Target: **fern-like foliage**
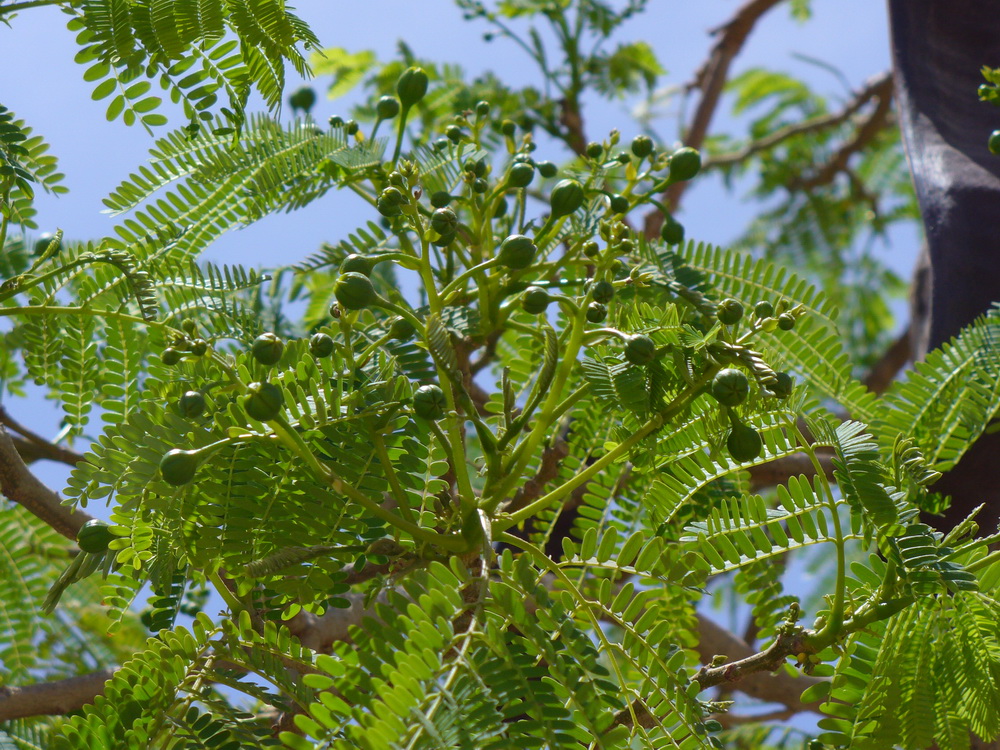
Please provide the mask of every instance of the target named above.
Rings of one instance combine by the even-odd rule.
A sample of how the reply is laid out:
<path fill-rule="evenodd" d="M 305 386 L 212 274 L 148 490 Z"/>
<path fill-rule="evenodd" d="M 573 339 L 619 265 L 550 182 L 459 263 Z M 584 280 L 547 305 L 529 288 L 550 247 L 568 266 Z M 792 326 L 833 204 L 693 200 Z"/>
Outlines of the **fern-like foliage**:
<path fill-rule="evenodd" d="M 32 134 L 32 129 L 21 120 L 15 118 L 14 113 L 0 104 L 0 216 L 5 221 L 33 229 L 37 227 L 33 220 L 36 211 L 33 206 L 36 186 L 54 195 L 65 193 L 69 189 L 59 184 L 64 176 L 57 171 L 58 165 L 56 157 L 48 153 L 49 148 L 42 137 Z"/>

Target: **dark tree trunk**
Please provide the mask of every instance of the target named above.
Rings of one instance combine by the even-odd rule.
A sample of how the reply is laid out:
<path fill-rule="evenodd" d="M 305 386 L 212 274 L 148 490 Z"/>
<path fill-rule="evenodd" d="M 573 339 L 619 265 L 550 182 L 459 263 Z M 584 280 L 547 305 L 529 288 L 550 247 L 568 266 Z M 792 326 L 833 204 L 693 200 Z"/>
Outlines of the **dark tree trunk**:
<path fill-rule="evenodd" d="M 978 101 L 976 90 L 983 81 L 979 71 L 983 65 L 1000 66 L 1000 5 L 982 0 L 889 0 L 896 85 L 902 131 L 925 228 L 930 261 L 928 347 L 936 347 L 954 336 L 1000 298 L 1000 158 L 988 153 L 987 137 L 1000 123 L 1000 109 Z M 954 503 L 944 519 L 936 519 L 935 526 L 950 528 L 981 502 L 988 506 L 979 519 L 981 528 L 994 531 L 1000 511 L 1000 434 L 983 437 L 933 489 L 952 496 Z"/>

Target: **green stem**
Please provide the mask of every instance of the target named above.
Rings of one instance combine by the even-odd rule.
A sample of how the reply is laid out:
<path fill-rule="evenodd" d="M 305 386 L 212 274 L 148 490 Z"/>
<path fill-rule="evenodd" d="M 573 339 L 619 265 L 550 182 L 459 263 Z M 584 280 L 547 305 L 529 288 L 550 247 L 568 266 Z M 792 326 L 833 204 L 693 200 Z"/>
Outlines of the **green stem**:
<path fill-rule="evenodd" d="M 14 3 L 3 6 L 0 6 L 0 16 L 36 7 L 41 7 L 53 5 L 61 5 L 65 4 L 65 0 L 29 0 L 25 2 Z"/>
<path fill-rule="evenodd" d="M 406 494 L 399 482 L 386 448 L 383 435 L 375 429 L 372 434 L 373 441 L 377 454 L 385 472 L 391 488 L 396 499 L 397 507 L 406 520 L 413 522 L 413 518 Z"/>
<path fill-rule="evenodd" d="M 405 133 L 405 127 L 410 109 L 410 107 L 403 107 L 401 112 L 397 130 L 397 137 L 391 163 L 394 167 L 395 166 L 400 156 L 402 144 Z"/>

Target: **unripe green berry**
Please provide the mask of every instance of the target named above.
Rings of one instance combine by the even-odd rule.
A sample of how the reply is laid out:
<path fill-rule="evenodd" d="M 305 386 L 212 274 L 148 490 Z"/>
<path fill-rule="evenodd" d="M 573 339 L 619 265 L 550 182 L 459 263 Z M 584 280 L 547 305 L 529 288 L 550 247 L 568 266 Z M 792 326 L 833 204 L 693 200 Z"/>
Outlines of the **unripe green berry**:
<path fill-rule="evenodd" d="M 348 136 L 352 136 L 356 134 L 359 130 L 360 126 L 358 122 L 352 119 L 345 122 L 345 130 Z"/>
<path fill-rule="evenodd" d="M 106 552 L 110 543 L 116 537 L 111 533 L 109 524 L 97 519 L 91 519 L 84 524 L 77 534 L 77 542 L 80 549 L 84 552 L 95 554 Z"/>
<path fill-rule="evenodd" d="M 168 347 L 161 353 L 161 362 L 167 366 L 173 366 L 177 364 L 181 361 L 182 355 L 180 351 L 172 347 Z"/>
<path fill-rule="evenodd" d="M 186 319 L 181 322 L 182 331 L 183 330 L 190 336 L 196 335 L 197 330 L 197 325 L 195 321 L 190 319 Z"/>
<path fill-rule="evenodd" d="M 335 348 L 334 341 L 328 334 L 320 332 L 315 334 L 310 338 L 309 343 L 310 352 L 314 357 L 322 359 L 331 356 Z"/>
<path fill-rule="evenodd" d="M 431 195 L 430 200 L 431 205 L 436 208 L 442 208 L 448 205 L 452 201 L 452 196 L 446 191 L 437 191 Z"/>
<path fill-rule="evenodd" d="M 618 214 L 624 214 L 629 210 L 630 204 L 628 198 L 621 195 L 612 195 L 609 200 L 609 204 L 612 212 Z"/>
<path fill-rule="evenodd" d="M 650 137 L 645 135 L 638 135 L 632 140 L 630 148 L 633 154 L 640 159 L 649 156 L 653 150 L 653 143 Z"/>
<path fill-rule="evenodd" d="M 744 310 L 743 305 L 738 301 L 734 299 L 725 299 L 718 304 L 716 310 L 716 316 L 720 322 L 726 325 L 736 325 L 742 318 Z"/>
<path fill-rule="evenodd" d="M 334 286 L 334 294 L 340 307 L 346 310 L 360 310 L 374 303 L 378 296 L 371 281 L 367 276 L 354 272 L 348 272 L 339 276 Z"/>
<path fill-rule="evenodd" d="M 506 137 L 513 137 L 516 132 L 516 124 L 512 120 L 506 119 L 501 122 L 500 129 L 501 133 Z"/>
<path fill-rule="evenodd" d="M 316 100 L 316 96 L 315 91 L 310 87 L 304 86 L 295 90 L 289 97 L 289 102 L 294 112 L 300 110 L 308 114 L 314 105 Z"/>
<path fill-rule="evenodd" d="M 763 442 L 758 432 L 752 428 L 742 423 L 735 423 L 727 439 L 727 448 L 731 456 L 737 461 L 741 463 L 758 458 L 763 450 Z"/>
<path fill-rule="evenodd" d="M 542 161 L 535 164 L 542 177 L 547 179 L 555 176 L 558 172 L 558 167 L 553 163 L 549 161 Z"/>
<path fill-rule="evenodd" d="M 344 121 L 342 117 L 338 115 L 332 115 L 328 120 L 329 126 L 336 128 L 340 128 L 344 126 Z"/>
<path fill-rule="evenodd" d="M 458 217 L 454 210 L 445 207 L 436 209 L 431 215 L 430 224 L 432 229 L 442 235 L 454 234 L 458 225 Z"/>
<path fill-rule="evenodd" d="M 582 251 L 585 256 L 591 259 L 596 259 L 600 254 L 600 248 L 597 242 L 593 241 L 587 241 L 582 247 Z"/>
<path fill-rule="evenodd" d="M 768 390 L 775 396 L 780 399 L 787 399 L 791 394 L 794 387 L 794 382 L 791 376 L 786 372 L 776 372 L 776 382 L 770 386 Z"/>
<path fill-rule="evenodd" d="M 376 106 L 376 114 L 379 119 L 386 120 L 392 119 L 398 115 L 400 111 L 400 102 L 395 96 L 387 95 L 380 98 Z"/>
<path fill-rule="evenodd" d="M 342 262 L 339 268 L 341 273 L 354 272 L 369 276 L 377 262 L 377 259 L 354 253 L 347 256 Z"/>
<path fill-rule="evenodd" d="M 191 482 L 197 470 L 199 462 L 197 456 L 192 452 L 179 449 L 173 449 L 164 455 L 159 464 L 159 471 L 164 481 L 173 486 L 181 486 Z"/>
<path fill-rule="evenodd" d="M 643 334 L 630 335 L 626 337 L 624 353 L 627 361 L 634 365 L 640 366 L 649 364 L 656 356 L 656 347 L 651 338 Z"/>
<path fill-rule="evenodd" d="M 254 358 L 261 364 L 267 366 L 271 366 L 277 363 L 280 359 L 284 350 L 284 344 L 280 338 L 273 333 L 267 332 L 257 337 L 252 344 L 251 352 Z"/>
<path fill-rule="evenodd" d="M 389 330 L 389 334 L 392 339 L 400 341 L 406 341 L 412 338 L 415 333 L 414 327 L 410 321 L 405 318 L 399 317 L 393 320 Z"/>
<path fill-rule="evenodd" d="M 439 386 L 431 384 L 419 387 L 415 392 L 413 398 L 414 415 L 426 420 L 437 420 L 443 417 L 447 408 L 447 401 L 444 393 Z"/>
<path fill-rule="evenodd" d="M 677 221 L 672 217 L 667 217 L 661 229 L 661 237 L 667 244 L 674 245 L 683 243 L 685 235 L 685 231 L 683 225 Z"/>
<path fill-rule="evenodd" d="M 725 406 L 734 407 L 744 402 L 749 394 L 749 381 L 747 377 L 742 371 L 732 368 L 726 368 L 718 372 L 713 379 L 710 390 L 717 401 Z"/>
<path fill-rule="evenodd" d="M 765 300 L 757 302 L 754 308 L 754 314 L 757 318 L 762 319 L 772 317 L 774 313 L 774 309 L 772 304 Z"/>
<path fill-rule="evenodd" d="M 478 118 L 484 118 L 488 116 L 490 112 L 490 106 L 489 102 L 485 101 L 478 101 L 475 107 L 475 112 Z"/>
<path fill-rule="evenodd" d="M 184 393 L 178 402 L 178 408 L 181 414 L 187 418 L 196 418 L 204 412 L 206 406 L 206 402 L 202 392 L 191 390 Z"/>
<path fill-rule="evenodd" d="M 431 239 L 431 244 L 437 247 L 445 247 L 451 244 L 456 239 L 456 233 L 452 231 L 452 233 L 440 235 L 437 237 Z"/>
<path fill-rule="evenodd" d="M 501 198 L 493 212 L 493 218 L 501 218 L 505 216 L 509 208 L 506 198 Z"/>
<path fill-rule="evenodd" d="M 698 151 L 689 147 L 684 147 L 673 153 L 669 161 L 669 174 L 672 181 L 677 182 L 690 180 L 697 175 L 701 168 L 701 158 Z"/>
<path fill-rule="evenodd" d="M 523 235 L 510 235 L 501 243 L 498 255 L 501 265 L 516 270 L 526 268 L 531 265 L 538 249 L 531 239 Z"/>
<path fill-rule="evenodd" d="M 586 313 L 586 318 L 589 323 L 600 323 L 606 320 L 608 312 L 605 304 L 596 301 L 589 303 Z"/>
<path fill-rule="evenodd" d="M 549 295 L 544 288 L 536 286 L 529 286 L 524 292 L 521 300 L 523 310 L 528 313 L 534 315 L 540 314 L 546 310 L 550 301 Z"/>
<path fill-rule="evenodd" d="M 604 149 L 600 143 L 595 142 L 591 142 L 586 145 L 585 154 L 592 159 L 598 159 L 603 155 Z"/>
<path fill-rule="evenodd" d="M 582 206 L 584 199 L 584 190 L 581 183 L 573 179 L 564 179 L 555 185 L 550 196 L 550 205 L 552 216 L 557 219 L 572 214 Z"/>
<path fill-rule="evenodd" d="M 204 356 L 207 353 L 209 346 L 208 342 L 201 338 L 197 338 L 192 341 L 190 350 L 192 355 L 198 357 Z"/>
<path fill-rule="evenodd" d="M 472 184 L 472 191 L 477 194 L 482 194 L 487 192 L 489 186 L 487 180 L 483 178 L 476 178 Z"/>
<path fill-rule="evenodd" d="M 456 144 L 459 143 L 462 138 L 462 132 L 461 128 L 455 125 L 451 125 L 446 128 L 445 133 L 446 137 L 452 142 Z"/>
<path fill-rule="evenodd" d="M 995 155 L 1000 155 L 1000 128 L 992 132 L 988 140 L 988 148 L 991 153 Z"/>
<path fill-rule="evenodd" d="M 592 297 L 595 302 L 605 304 L 613 298 L 615 293 L 615 287 L 609 280 L 602 280 L 595 283 L 592 292 Z"/>
<path fill-rule="evenodd" d="M 429 81 L 427 73 L 420 67 L 410 67 L 402 73 L 396 84 L 396 92 L 403 109 L 408 110 L 423 98 L 427 92 Z"/>
<path fill-rule="evenodd" d="M 522 188 L 526 187 L 532 182 L 535 173 L 535 169 L 531 164 L 525 163 L 519 163 L 512 165 L 510 170 L 507 182 L 508 187 L 517 188 Z"/>
<path fill-rule="evenodd" d="M 784 313 L 778 316 L 778 326 L 781 330 L 788 331 L 792 330 L 795 326 L 795 317 L 788 313 Z"/>
<path fill-rule="evenodd" d="M 280 413 L 283 407 L 284 397 L 281 388 L 272 383 L 261 383 L 257 382 L 249 385 L 247 394 L 243 399 L 243 406 L 248 416 L 258 421 L 269 421 L 275 419 Z"/>

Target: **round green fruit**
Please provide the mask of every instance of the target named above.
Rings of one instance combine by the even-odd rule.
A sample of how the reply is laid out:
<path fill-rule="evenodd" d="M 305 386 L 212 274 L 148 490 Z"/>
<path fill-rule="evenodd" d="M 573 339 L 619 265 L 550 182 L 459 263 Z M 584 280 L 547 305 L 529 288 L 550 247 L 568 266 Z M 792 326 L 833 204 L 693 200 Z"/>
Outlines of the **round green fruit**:
<path fill-rule="evenodd" d="M 530 163 L 515 163 L 511 168 L 507 182 L 507 186 L 513 188 L 525 188 L 532 182 L 535 173 L 535 169 Z"/>
<path fill-rule="evenodd" d="M 786 372 L 777 372 L 776 375 L 777 380 L 769 389 L 771 393 L 780 399 L 787 399 L 791 394 L 794 387 L 794 382 L 791 376 Z"/>
<path fill-rule="evenodd" d="M 242 402 L 247 415 L 258 421 L 269 421 L 275 419 L 282 411 L 284 400 L 282 389 L 273 383 L 262 383 L 256 382 L 248 386 L 248 392 Z"/>
<path fill-rule="evenodd" d="M 358 122 L 352 119 L 345 122 L 345 130 L 348 136 L 352 136 L 356 134 L 359 130 L 360 126 Z"/>
<path fill-rule="evenodd" d="M 542 161 L 535 164 L 542 177 L 547 179 L 550 178 L 555 177 L 558 172 L 557 166 L 553 163 L 549 161 Z"/>
<path fill-rule="evenodd" d="M 164 481 L 173 486 L 181 486 L 191 482 L 196 472 L 199 462 L 194 452 L 177 449 L 173 449 L 164 455 L 159 464 L 159 471 Z"/>
<path fill-rule="evenodd" d="M 107 551 L 109 544 L 116 537 L 111 533 L 109 524 L 93 518 L 82 526 L 77 535 L 77 542 L 80 549 L 85 552 L 92 553 L 102 553 Z"/>
<path fill-rule="evenodd" d="M 498 256 L 501 264 L 508 268 L 516 270 L 527 268 L 533 261 L 537 252 L 537 248 L 533 241 L 526 236 L 518 234 L 509 236 L 501 243 Z"/>
<path fill-rule="evenodd" d="M 181 321 L 181 326 L 185 333 L 190 336 L 194 336 L 197 332 L 197 325 L 195 321 L 191 319 L 185 319 Z"/>
<path fill-rule="evenodd" d="M 204 412 L 206 405 L 206 400 L 201 392 L 193 390 L 189 390 L 182 395 L 178 402 L 178 408 L 182 415 L 188 418 L 197 418 Z"/>
<path fill-rule="evenodd" d="M 989 137 L 988 142 L 988 148 L 991 153 L 995 155 L 1000 155 L 1000 129 L 993 131 Z"/>
<path fill-rule="evenodd" d="M 311 354 L 318 358 L 326 358 L 331 356 L 335 347 L 332 337 L 325 333 L 320 332 L 313 335 L 309 341 L 309 346 Z"/>
<path fill-rule="evenodd" d="M 456 125 L 450 125 L 445 130 L 446 137 L 453 143 L 458 144 L 461 140 L 463 134 L 461 128 Z"/>
<path fill-rule="evenodd" d="M 711 393 L 721 404 L 731 407 L 737 406 L 745 401 L 749 393 L 749 381 L 746 375 L 738 369 L 726 368 L 718 372 L 711 383 Z"/>
<path fill-rule="evenodd" d="M 355 253 L 351 253 L 342 262 L 339 269 L 341 273 L 353 272 L 362 274 L 369 277 L 374 267 L 378 263 L 378 259 Z"/>
<path fill-rule="evenodd" d="M 271 366 L 275 364 L 280 360 L 284 350 L 284 342 L 272 332 L 266 332 L 257 337 L 253 342 L 251 350 L 253 357 L 261 364 L 267 366 Z"/>
<path fill-rule="evenodd" d="M 669 161 L 669 174 L 672 181 L 677 182 L 690 180 L 697 175 L 701 168 L 701 158 L 699 152 L 695 149 L 688 147 L 684 147 L 673 153 Z"/>
<path fill-rule="evenodd" d="M 624 353 L 627 361 L 634 365 L 640 366 L 649 364 L 656 356 L 656 346 L 650 337 L 642 334 L 626 336 Z"/>
<path fill-rule="evenodd" d="M 455 234 L 458 224 L 458 217 L 453 209 L 445 207 L 438 208 L 431 214 L 430 223 L 432 229 L 441 235 Z"/>
<path fill-rule="evenodd" d="M 354 272 L 349 272 L 340 275 L 335 283 L 334 294 L 339 305 L 346 310 L 360 310 L 374 303 L 378 297 L 370 279 L 365 275 Z"/>
<path fill-rule="evenodd" d="M 609 200 L 610 208 L 613 213 L 622 214 L 628 212 L 630 205 L 628 198 L 621 195 L 612 195 Z"/>
<path fill-rule="evenodd" d="M 402 73 L 396 84 L 396 92 L 403 109 L 408 110 L 422 99 L 427 92 L 429 81 L 427 73 L 421 67 L 410 67 Z"/>
<path fill-rule="evenodd" d="M 403 317 L 396 317 L 393 321 L 390 327 L 389 332 L 390 338 L 400 341 L 406 341 L 412 338 L 415 334 L 415 330 L 413 324 Z"/>
<path fill-rule="evenodd" d="M 430 200 L 432 206 L 436 208 L 442 208 L 448 205 L 452 201 L 452 196 L 446 191 L 437 191 L 431 195 Z"/>
<path fill-rule="evenodd" d="M 419 417 L 426 420 L 437 420 L 444 416 L 447 406 L 445 394 L 439 386 L 431 384 L 419 387 L 414 394 L 413 399 L 414 413 Z"/>
<path fill-rule="evenodd" d="M 726 325 L 736 325 L 742 318 L 744 310 L 743 306 L 738 300 L 731 299 L 725 299 L 718 304 L 716 310 L 716 316 L 720 322 Z"/>
<path fill-rule="evenodd" d="M 475 112 L 478 118 L 483 118 L 488 117 L 490 112 L 490 106 L 489 102 L 485 101 L 478 101 L 475 107 Z"/>
<path fill-rule="evenodd" d="M 182 355 L 180 351 L 172 347 L 166 347 L 161 355 L 161 362 L 167 366 L 172 366 L 176 365 L 181 361 Z"/>
<path fill-rule="evenodd" d="M 758 432 L 745 424 L 737 423 L 733 427 L 727 439 L 727 448 L 731 456 L 738 462 L 750 461 L 759 457 L 763 449 L 763 442 Z"/>
<path fill-rule="evenodd" d="M 685 236 L 685 231 L 683 225 L 672 217 L 667 217 L 661 229 L 661 237 L 667 244 L 676 245 L 683 243 Z"/>
<path fill-rule="evenodd" d="M 587 308 L 586 315 L 587 321 L 595 324 L 603 322 L 607 317 L 608 313 L 606 305 L 596 301 L 590 303 Z"/>
<path fill-rule="evenodd" d="M 472 189 L 473 193 L 480 194 L 486 193 L 489 187 L 488 181 L 483 178 L 476 178 L 472 183 Z"/>
<path fill-rule="evenodd" d="M 640 159 L 649 156 L 653 150 L 653 142 L 651 138 L 645 135 L 638 135 L 631 141 L 631 150 L 634 155 Z"/>
<path fill-rule="evenodd" d="M 582 185 L 579 181 L 572 179 L 564 179 L 555 185 L 550 196 L 550 205 L 552 216 L 557 219 L 572 214 L 582 206 L 584 199 L 584 190 Z"/>
<path fill-rule="evenodd" d="M 772 304 L 765 300 L 757 303 L 754 307 L 754 314 L 757 318 L 762 319 L 772 317 L 774 313 L 774 309 Z"/>
<path fill-rule="evenodd" d="M 376 106 L 376 114 L 379 119 L 384 120 L 392 119 L 398 115 L 400 111 L 400 102 L 395 96 L 387 95 L 380 98 Z"/>
<path fill-rule="evenodd" d="M 778 316 L 778 326 L 781 330 L 788 331 L 792 330 L 795 326 L 795 317 L 788 313 L 783 313 Z"/>
<path fill-rule="evenodd" d="M 530 314 L 535 315 L 543 313 L 547 308 L 550 301 L 550 297 L 544 288 L 536 286 L 529 286 L 524 292 L 522 298 L 522 307 L 524 311 Z"/>
<path fill-rule="evenodd" d="M 600 158 L 604 152 L 604 147 L 599 143 L 595 142 L 591 142 L 586 145 L 585 152 L 588 157 L 595 160 Z"/>
<path fill-rule="evenodd" d="M 615 293 L 615 288 L 612 282 L 606 280 L 602 280 L 595 283 L 592 290 L 592 299 L 596 302 L 605 304 L 613 298 Z"/>
<path fill-rule="evenodd" d="M 501 122 L 500 129 L 501 134 L 507 137 L 513 137 L 516 132 L 516 124 L 512 120 L 506 119 Z"/>
<path fill-rule="evenodd" d="M 294 91 L 289 97 L 289 102 L 293 110 L 301 110 L 308 114 L 316 102 L 316 96 L 315 92 L 311 87 L 303 86 Z"/>
<path fill-rule="evenodd" d="M 587 241 L 582 247 L 582 252 L 587 258 L 596 259 L 600 254 L 600 247 L 598 243 L 594 241 Z"/>

